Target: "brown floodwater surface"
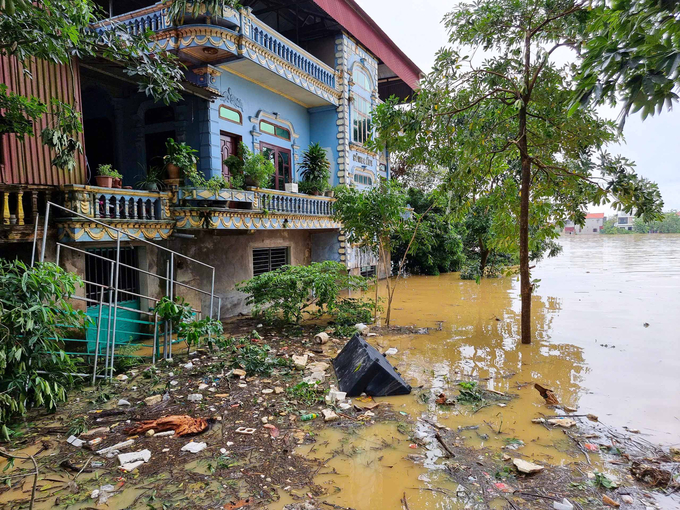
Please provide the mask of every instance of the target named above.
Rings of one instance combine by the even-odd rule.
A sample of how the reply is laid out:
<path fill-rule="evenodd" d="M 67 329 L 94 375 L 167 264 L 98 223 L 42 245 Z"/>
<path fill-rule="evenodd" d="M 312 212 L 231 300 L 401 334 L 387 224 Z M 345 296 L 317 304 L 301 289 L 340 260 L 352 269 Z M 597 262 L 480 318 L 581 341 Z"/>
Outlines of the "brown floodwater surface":
<path fill-rule="evenodd" d="M 540 280 L 532 302 L 533 344 L 520 344 L 519 284 L 516 277 L 483 280 L 480 284 L 460 280 L 458 274 L 411 277 L 399 283 L 392 310 L 393 324 L 438 328 L 426 335 L 382 336 L 370 339 L 382 351 L 395 346 L 399 353 L 388 357 L 415 389 L 410 396 L 382 398 L 414 419 L 425 416 L 451 428 L 480 426 L 460 432 L 469 446 L 500 448 L 522 440 L 521 453 L 531 459 L 563 466 L 576 460 L 565 433 L 530 423 L 532 418 L 551 413 L 531 383 L 536 382 L 554 390 L 561 403 L 598 416 L 603 423 L 614 428 L 639 429 L 645 439 L 666 445 L 680 445 L 680 325 L 680 235 L 583 236 L 560 238 L 565 251 L 557 257 L 540 262 L 531 275 Z M 423 466 L 404 459 L 409 452 L 406 436 L 397 433 L 397 423 L 382 423 L 349 436 L 335 429 L 325 429 L 317 443 L 330 442 L 327 448 L 300 448 L 298 453 L 325 459 L 340 445 L 351 453 L 337 456 L 327 463 L 329 473 L 333 468 L 338 474 L 318 476 L 318 482 L 330 489 L 328 501 L 360 510 L 378 508 L 400 508 L 399 499 L 405 488 L 417 488 L 407 492 L 411 509 L 457 508 L 442 495 L 420 490 L 424 487 L 447 487 L 445 477 L 437 469 L 437 442 L 415 452 L 429 456 Z M 445 407 L 433 405 L 433 396 L 442 391 L 455 397 L 457 380 L 487 379 L 486 387 L 518 396 L 504 406 L 492 405 L 474 413 L 466 406 Z M 385 441 L 390 445 L 378 450 L 369 447 Z M 427 426 L 420 424 L 416 429 L 425 436 Z"/>

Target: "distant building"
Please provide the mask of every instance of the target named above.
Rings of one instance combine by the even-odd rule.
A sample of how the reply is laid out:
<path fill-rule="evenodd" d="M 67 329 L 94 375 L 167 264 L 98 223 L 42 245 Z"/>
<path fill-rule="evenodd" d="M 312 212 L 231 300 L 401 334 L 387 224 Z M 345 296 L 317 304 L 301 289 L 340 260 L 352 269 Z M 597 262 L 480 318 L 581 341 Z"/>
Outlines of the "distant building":
<path fill-rule="evenodd" d="M 604 213 L 591 213 L 586 216 L 586 220 L 585 225 L 581 233 L 586 234 L 600 234 L 604 227 L 604 223 L 605 217 Z"/>
<path fill-rule="evenodd" d="M 620 214 L 615 217 L 615 221 L 614 225 L 618 228 L 621 228 L 627 230 L 632 231 L 635 218 L 635 216 L 631 215 Z"/>
<path fill-rule="evenodd" d="M 604 222 L 605 218 L 604 213 L 591 213 L 586 216 L 586 221 L 583 227 L 576 225 L 573 221 L 569 220 L 565 221 L 564 234 L 600 234 L 604 226 Z"/>

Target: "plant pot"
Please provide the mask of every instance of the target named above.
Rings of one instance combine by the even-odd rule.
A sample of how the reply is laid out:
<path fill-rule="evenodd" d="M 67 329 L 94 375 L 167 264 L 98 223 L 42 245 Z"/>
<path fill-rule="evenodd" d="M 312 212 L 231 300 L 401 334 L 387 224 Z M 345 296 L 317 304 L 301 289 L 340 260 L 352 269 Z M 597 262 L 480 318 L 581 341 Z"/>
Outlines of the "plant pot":
<path fill-rule="evenodd" d="M 150 191 L 158 191 L 158 184 L 156 183 L 146 183 L 139 187 L 142 188 L 143 190 Z"/>
<path fill-rule="evenodd" d="M 249 176 L 245 176 L 245 185 L 251 187 L 255 187 L 255 188 L 259 187 L 256 181 Z"/>
<path fill-rule="evenodd" d="M 325 196 L 328 197 L 333 198 L 334 196 L 334 190 L 328 190 L 325 192 Z"/>
<path fill-rule="evenodd" d="M 122 188 L 122 179 L 120 178 L 113 178 L 112 181 L 112 187 L 115 188 L 119 189 Z"/>
<path fill-rule="evenodd" d="M 179 179 L 180 177 L 180 169 L 177 165 L 171 164 L 167 164 L 166 167 L 169 179 Z"/>
<path fill-rule="evenodd" d="M 113 178 L 109 176 L 105 176 L 97 175 L 95 178 L 98 187 L 112 188 L 113 186 Z"/>

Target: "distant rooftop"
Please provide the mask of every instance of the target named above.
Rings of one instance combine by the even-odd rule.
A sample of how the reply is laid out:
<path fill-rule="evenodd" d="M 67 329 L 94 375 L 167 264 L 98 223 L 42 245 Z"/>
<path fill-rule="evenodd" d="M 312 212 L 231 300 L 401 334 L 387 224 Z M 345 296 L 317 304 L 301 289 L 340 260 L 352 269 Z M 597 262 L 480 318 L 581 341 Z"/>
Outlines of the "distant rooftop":
<path fill-rule="evenodd" d="M 605 215 L 604 213 L 589 213 L 588 215 L 587 213 L 586 219 L 602 219 L 606 216 Z"/>

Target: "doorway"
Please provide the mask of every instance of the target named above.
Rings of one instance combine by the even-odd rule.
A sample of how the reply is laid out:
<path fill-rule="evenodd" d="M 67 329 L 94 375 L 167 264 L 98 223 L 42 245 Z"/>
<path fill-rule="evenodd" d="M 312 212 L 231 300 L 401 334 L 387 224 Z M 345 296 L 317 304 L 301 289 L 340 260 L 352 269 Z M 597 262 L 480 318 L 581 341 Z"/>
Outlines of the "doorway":
<path fill-rule="evenodd" d="M 285 184 L 292 181 L 291 170 L 291 150 L 263 143 L 261 143 L 262 151 L 265 156 L 273 162 L 275 169 L 275 171 L 270 188 L 282 191 L 285 191 Z"/>
<path fill-rule="evenodd" d="M 226 180 L 230 180 L 231 174 L 229 169 L 225 162 L 227 158 L 233 155 L 238 155 L 238 148 L 241 142 L 241 137 L 231 133 L 220 131 L 220 144 L 222 167 L 222 174 Z"/>

